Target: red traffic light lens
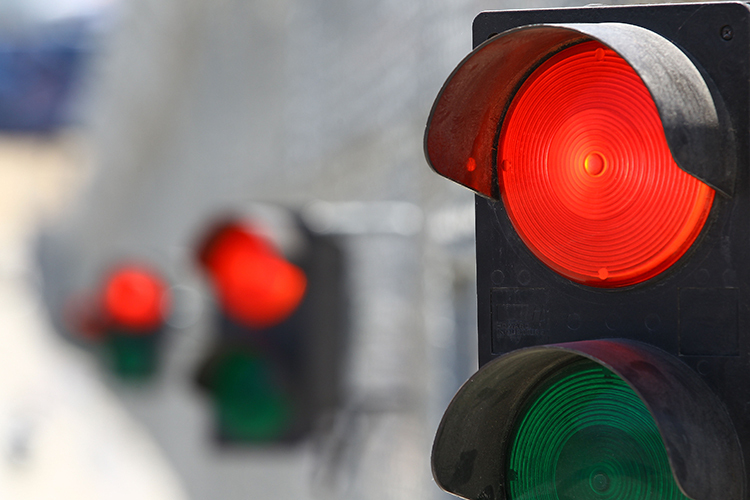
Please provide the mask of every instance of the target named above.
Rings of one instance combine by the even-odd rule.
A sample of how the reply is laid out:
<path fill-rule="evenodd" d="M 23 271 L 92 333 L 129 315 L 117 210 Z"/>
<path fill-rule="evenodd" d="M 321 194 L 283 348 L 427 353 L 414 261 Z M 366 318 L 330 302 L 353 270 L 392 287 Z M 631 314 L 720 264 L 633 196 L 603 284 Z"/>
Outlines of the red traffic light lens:
<path fill-rule="evenodd" d="M 668 146 L 656 105 L 640 77 L 619 55 L 599 42 L 592 41 L 579 44 L 559 52 L 539 66 L 520 87 L 507 112 L 498 144 L 498 176 L 502 198 L 513 226 L 530 250 L 549 267 L 574 282 L 596 287 L 611 288 L 633 285 L 649 279 L 664 271 L 684 255 L 701 232 L 712 206 L 715 190 L 677 167 Z"/>
<path fill-rule="evenodd" d="M 160 326 L 164 320 L 165 300 L 167 296 L 167 287 L 160 279 L 147 270 L 134 266 L 130 266 L 119 269 L 109 276 L 104 292 L 104 306 L 107 316 L 115 325 L 133 332 L 145 332 L 150 331 Z"/>
<path fill-rule="evenodd" d="M 307 287 L 307 279 L 302 269 L 285 260 L 264 238 L 240 226 L 231 225 L 212 238 L 208 249 L 202 252 L 201 259 L 209 272 L 225 311 L 235 319 L 253 328 L 267 328 L 278 324 L 288 319 L 301 303 Z"/>

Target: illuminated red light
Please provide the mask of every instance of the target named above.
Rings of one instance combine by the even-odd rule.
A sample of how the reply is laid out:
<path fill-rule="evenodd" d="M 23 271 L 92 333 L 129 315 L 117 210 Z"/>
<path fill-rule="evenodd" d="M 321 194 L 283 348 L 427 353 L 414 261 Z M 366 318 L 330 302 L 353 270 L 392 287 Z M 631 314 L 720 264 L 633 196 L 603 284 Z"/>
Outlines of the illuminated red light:
<path fill-rule="evenodd" d="M 498 175 L 503 202 L 515 229 L 534 254 L 556 272 L 577 283 L 606 288 L 628 286 L 650 279 L 668 268 L 684 255 L 701 232 L 712 206 L 715 191 L 677 166 L 668 147 L 658 112 L 649 92 L 636 72 L 615 52 L 598 42 L 591 41 L 563 50 L 542 64 L 523 84 L 509 107 L 498 144 Z"/>
<path fill-rule="evenodd" d="M 201 254 L 201 261 L 209 271 L 224 309 L 231 317 L 253 328 L 266 328 L 282 322 L 294 312 L 301 302 L 306 289 L 307 280 L 303 271 L 280 256 L 267 240 L 243 226 L 229 224 L 213 237 Z"/>
<path fill-rule="evenodd" d="M 168 306 L 167 299 L 167 288 L 164 282 L 148 270 L 135 266 L 129 266 L 118 269 L 110 275 L 105 285 L 104 296 L 104 308 L 108 322 L 132 332 L 148 332 L 160 327 L 164 320 L 165 311 Z"/>

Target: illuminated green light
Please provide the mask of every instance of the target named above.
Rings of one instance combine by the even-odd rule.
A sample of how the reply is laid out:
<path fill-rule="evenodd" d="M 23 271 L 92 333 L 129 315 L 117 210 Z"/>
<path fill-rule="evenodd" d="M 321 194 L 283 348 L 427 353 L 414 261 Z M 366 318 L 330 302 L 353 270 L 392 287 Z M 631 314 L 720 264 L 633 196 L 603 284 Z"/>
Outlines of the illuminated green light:
<path fill-rule="evenodd" d="M 508 500 L 668 500 L 687 499 L 674 480 L 662 440 L 651 414 L 636 393 L 621 379 L 611 371 L 592 361 L 582 360 L 560 370 L 543 383 L 531 397 L 519 420 L 508 458 Z"/>

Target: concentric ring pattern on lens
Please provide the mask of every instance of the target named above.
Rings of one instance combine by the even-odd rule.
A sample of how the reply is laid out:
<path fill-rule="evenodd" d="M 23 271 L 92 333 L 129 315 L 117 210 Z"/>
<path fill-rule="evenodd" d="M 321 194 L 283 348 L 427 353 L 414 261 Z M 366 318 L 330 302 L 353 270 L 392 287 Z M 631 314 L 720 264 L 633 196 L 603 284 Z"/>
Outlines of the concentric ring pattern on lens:
<path fill-rule="evenodd" d="M 552 376 L 531 397 L 519 419 L 510 449 L 507 491 L 510 500 L 686 500 L 673 478 L 664 446 L 653 418 L 645 405 L 627 383 L 609 370 L 588 359 L 569 366 Z"/>
<path fill-rule="evenodd" d="M 669 268 L 691 247 L 705 225 L 714 197 L 714 190 L 677 166 L 667 145 L 658 111 L 648 90 L 636 72 L 619 55 L 599 42 L 589 41 L 563 50 L 546 61 L 524 82 L 511 103 L 503 124 L 498 146 L 498 175 L 502 198 L 513 226 L 531 251 L 549 267 L 572 281 L 590 286 L 610 288 L 633 285 L 649 279 Z"/>

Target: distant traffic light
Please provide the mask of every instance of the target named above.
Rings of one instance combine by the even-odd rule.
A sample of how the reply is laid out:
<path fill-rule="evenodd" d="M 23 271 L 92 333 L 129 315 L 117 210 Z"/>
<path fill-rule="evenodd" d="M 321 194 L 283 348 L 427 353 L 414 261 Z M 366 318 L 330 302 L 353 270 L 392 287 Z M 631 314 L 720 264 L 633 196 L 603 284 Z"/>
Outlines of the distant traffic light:
<path fill-rule="evenodd" d="M 199 247 L 199 260 L 215 290 L 217 302 L 216 338 L 213 348 L 200 368 L 197 379 L 199 385 L 210 394 L 214 405 L 217 438 L 223 443 L 244 444 L 262 444 L 292 442 L 305 438 L 319 425 L 321 418 L 335 409 L 340 396 L 340 380 L 343 357 L 346 305 L 343 284 L 344 273 L 341 249 L 333 238 L 313 234 L 297 221 L 291 228 L 270 228 L 271 231 L 294 231 L 294 239 L 302 243 L 289 258 L 268 238 L 262 221 L 230 220 L 211 229 Z"/>
<path fill-rule="evenodd" d="M 230 223 L 218 231 L 204 244 L 199 258 L 201 263 L 209 274 L 223 309 L 234 319 L 252 328 L 259 329 L 276 325 L 287 319 L 299 306 L 305 293 L 307 282 L 305 274 L 301 269 L 285 259 L 266 238 L 254 232 L 252 228 Z"/>
<path fill-rule="evenodd" d="M 150 376 L 157 370 L 159 359 L 159 347 L 163 329 L 171 306 L 168 286 L 158 274 L 149 267 L 139 263 L 127 263 L 113 268 L 104 278 L 100 289 L 93 294 L 73 304 L 67 315 L 73 328 L 79 335 L 102 343 L 104 355 L 114 372 L 123 378 L 140 379 Z"/>
<path fill-rule="evenodd" d="M 481 13 L 474 21 L 474 49 L 449 76 L 433 106 L 425 136 L 426 156 L 434 171 L 476 191 L 478 315 L 480 370 L 459 391 L 441 421 L 433 446 L 432 467 L 439 486 L 466 499 L 745 499 L 750 468 L 750 356 L 748 348 L 750 321 L 750 191 L 748 187 L 750 94 L 750 7 L 740 2 L 493 12 Z"/>

